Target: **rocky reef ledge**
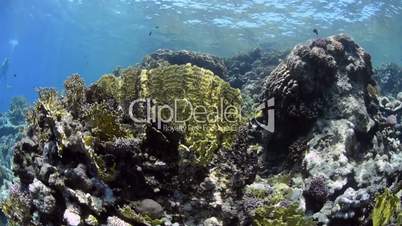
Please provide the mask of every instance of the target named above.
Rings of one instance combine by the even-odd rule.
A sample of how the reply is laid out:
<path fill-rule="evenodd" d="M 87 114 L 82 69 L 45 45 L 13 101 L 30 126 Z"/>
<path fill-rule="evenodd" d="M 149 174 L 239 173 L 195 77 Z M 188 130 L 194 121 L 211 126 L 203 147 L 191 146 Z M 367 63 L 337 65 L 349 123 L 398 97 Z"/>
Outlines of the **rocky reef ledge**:
<path fill-rule="evenodd" d="M 52 89 L 39 90 L 39 99 L 27 114 L 27 125 L 22 140 L 16 144 L 13 160 L 13 171 L 17 179 L 10 189 L 10 195 L 2 204 L 3 213 L 9 218 L 9 225 L 60 226 L 192 225 L 218 226 L 249 225 L 263 226 L 358 225 L 386 226 L 402 222 L 400 204 L 402 160 L 399 112 L 391 111 L 383 105 L 381 94 L 374 79 L 370 56 L 350 38 L 343 34 L 309 41 L 296 46 L 287 57 L 282 53 L 257 51 L 225 60 L 208 55 L 189 52 L 161 50 L 145 58 L 142 64 L 105 75 L 87 88 L 79 75 L 72 75 L 65 83 L 65 90 L 62 96 Z M 178 118 L 190 118 L 185 123 L 169 120 L 169 112 L 163 111 L 144 123 L 135 123 L 132 118 L 143 118 L 158 111 L 158 105 L 171 103 L 178 98 L 204 107 L 207 112 L 218 110 L 227 105 L 247 109 L 244 113 L 232 109 L 223 121 L 219 114 L 192 116 L 185 105 L 178 105 Z M 273 97 L 275 104 L 273 111 L 252 112 L 251 105 L 269 103 Z M 270 124 L 271 114 L 275 114 L 275 132 L 267 132 L 261 124 Z M 153 100 L 133 105 L 133 100 Z"/>

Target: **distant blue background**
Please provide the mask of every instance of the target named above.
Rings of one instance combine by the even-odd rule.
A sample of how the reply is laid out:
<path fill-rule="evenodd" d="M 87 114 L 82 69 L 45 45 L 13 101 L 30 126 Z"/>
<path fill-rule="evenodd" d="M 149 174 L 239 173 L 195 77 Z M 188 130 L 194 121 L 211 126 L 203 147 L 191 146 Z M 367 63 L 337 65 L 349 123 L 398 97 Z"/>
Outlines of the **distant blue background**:
<path fill-rule="evenodd" d="M 72 73 L 79 72 L 89 83 L 103 73 L 109 72 L 119 65 L 129 65 L 135 63 L 146 53 L 154 50 L 159 45 L 147 45 L 149 41 L 148 31 L 143 28 L 129 28 L 135 32 L 125 33 L 123 37 L 118 35 L 129 26 L 137 26 L 129 21 L 135 21 L 147 26 L 147 21 L 141 20 L 141 10 L 134 10 L 130 13 L 136 15 L 124 24 L 117 23 L 106 19 L 112 16 L 108 10 L 101 10 L 108 7 L 106 3 L 103 7 L 93 8 L 89 5 L 63 4 L 63 1 L 51 0 L 0 0 L 0 62 L 6 57 L 10 57 L 10 64 L 8 82 L 10 87 L 6 87 L 3 80 L 0 86 L 0 110 L 6 110 L 10 97 L 17 95 L 24 95 L 32 101 L 35 97 L 33 90 L 37 87 L 50 86 L 59 88 L 63 87 L 63 80 Z M 17 39 L 19 44 L 11 55 L 10 39 Z"/>
<path fill-rule="evenodd" d="M 230 56 L 261 45 L 277 48 L 289 48 L 297 43 L 313 37 L 312 28 L 318 28 L 322 36 L 343 32 L 348 33 L 373 55 L 374 63 L 378 64 L 391 61 L 402 64 L 402 1 L 398 0 L 375 1 L 371 0 L 320 0 L 231 0 L 137 0 L 0 0 L 0 64 L 6 56 L 10 58 L 10 67 L 8 73 L 8 87 L 4 81 L 0 81 L 0 111 L 5 111 L 8 107 L 11 97 L 18 95 L 26 96 L 32 102 L 35 98 L 35 88 L 51 86 L 61 89 L 65 78 L 72 73 L 80 73 L 89 84 L 94 81 L 101 75 L 111 71 L 119 66 L 127 66 L 140 62 L 145 55 L 159 48 L 186 49 L 207 52 L 222 56 Z M 20 42 L 13 53 L 9 41 L 14 39 Z"/>

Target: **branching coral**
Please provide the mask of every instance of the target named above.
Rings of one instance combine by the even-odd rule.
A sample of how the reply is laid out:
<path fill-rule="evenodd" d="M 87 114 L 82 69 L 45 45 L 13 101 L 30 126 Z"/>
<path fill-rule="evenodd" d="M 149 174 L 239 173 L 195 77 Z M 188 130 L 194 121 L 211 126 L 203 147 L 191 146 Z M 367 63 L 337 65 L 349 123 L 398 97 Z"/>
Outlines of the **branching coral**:
<path fill-rule="evenodd" d="M 82 111 L 83 104 L 85 103 L 85 84 L 84 82 L 78 74 L 73 74 L 72 76 L 65 81 L 64 85 L 65 87 L 66 101 L 67 106 L 71 113 L 74 117 L 78 117 L 79 115 Z"/>
<path fill-rule="evenodd" d="M 125 137 L 129 136 L 129 132 L 123 128 L 119 122 L 119 118 L 115 112 L 107 107 L 105 103 L 99 104 L 93 104 L 87 111 L 84 116 L 93 135 L 103 141 L 111 141 L 115 138 L 120 137 Z"/>
<path fill-rule="evenodd" d="M 13 184 L 10 190 L 9 198 L 5 200 L 1 205 L 2 212 L 6 215 L 9 221 L 9 225 L 13 226 L 22 225 L 29 225 L 31 217 L 31 200 L 28 193 L 23 191 L 18 184 Z"/>
<path fill-rule="evenodd" d="M 45 111 L 48 117 L 51 117 L 57 121 L 59 121 L 63 116 L 67 114 L 67 112 L 63 105 L 62 101 L 58 94 L 56 90 L 51 88 L 42 88 L 44 89 L 39 89 L 38 96 L 39 94 L 39 101 L 36 106 L 38 108 L 43 108 Z"/>
<path fill-rule="evenodd" d="M 97 169 L 98 174 L 102 180 L 107 182 L 111 181 L 115 178 L 116 174 L 116 163 L 109 159 L 105 156 L 95 153 L 92 146 L 93 146 L 94 138 L 104 142 L 108 141 L 112 141 L 117 138 L 127 137 L 131 137 L 133 136 L 130 131 L 122 127 L 117 114 L 111 109 L 109 109 L 105 103 L 98 104 L 97 103 L 90 106 L 90 108 L 86 112 L 84 118 L 87 122 L 87 123 L 92 135 L 87 135 L 82 138 L 83 142 L 87 149 L 88 156 L 93 162 Z"/>
<path fill-rule="evenodd" d="M 27 119 L 28 125 L 34 128 L 39 129 L 37 136 L 41 142 L 47 142 L 50 138 L 57 143 L 60 149 L 58 150 L 60 154 L 62 147 L 66 144 L 67 140 L 67 135 L 65 129 L 64 123 L 60 123 L 67 118 L 71 116 L 70 112 L 66 109 L 62 98 L 58 95 L 56 90 L 51 88 L 44 88 L 38 90 L 39 99 L 37 103 L 30 109 L 28 111 L 27 115 Z"/>

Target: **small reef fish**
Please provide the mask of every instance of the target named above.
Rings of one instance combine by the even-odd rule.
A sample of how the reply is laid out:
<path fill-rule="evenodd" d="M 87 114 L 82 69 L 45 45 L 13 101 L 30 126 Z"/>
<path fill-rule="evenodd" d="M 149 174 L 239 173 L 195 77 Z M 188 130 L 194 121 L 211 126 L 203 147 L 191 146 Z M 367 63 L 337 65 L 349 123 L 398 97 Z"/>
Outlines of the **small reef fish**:
<path fill-rule="evenodd" d="M 317 29 L 315 27 L 313 30 L 313 34 L 314 32 L 318 37 L 319 34 Z"/>
<path fill-rule="evenodd" d="M 152 36 L 153 32 L 152 29 L 148 34 L 148 36 Z M 154 25 L 154 29 L 157 29 L 155 30 L 159 29 L 159 27 L 157 24 L 155 27 Z"/>

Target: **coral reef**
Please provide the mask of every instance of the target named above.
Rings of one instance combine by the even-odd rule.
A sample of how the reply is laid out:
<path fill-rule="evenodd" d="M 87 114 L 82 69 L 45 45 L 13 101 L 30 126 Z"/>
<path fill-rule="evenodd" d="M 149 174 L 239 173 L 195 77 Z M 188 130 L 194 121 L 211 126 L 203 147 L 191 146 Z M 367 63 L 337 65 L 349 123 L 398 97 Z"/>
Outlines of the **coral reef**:
<path fill-rule="evenodd" d="M 377 81 L 383 95 L 397 97 L 398 95 L 402 90 L 402 68 L 399 66 L 395 64 L 391 63 L 392 64 L 385 64 L 375 69 L 373 77 Z"/>
<path fill-rule="evenodd" d="M 393 177 L 401 172 L 397 165 L 401 158 L 400 152 L 397 121 L 397 115 L 391 116 L 381 105 L 381 95 L 376 90 L 376 84 L 372 77 L 373 73 L 369 55 L 346 35 L 338 35 L 323 39 L 315 40 L 295 47 L 285 61 L 274 70 L 265 82 L 265 101 L 275 97 L 275 133 L 269 134 L 265 133 L 263 141 L 264 153 L 263 158 L 265 169 L 264 173 L 270 175 L 287 170 L 302 173 L 304 186 L 303 199 L 304 207 L 321 225 L 365 225 L 370 223 L 370 209 L 376 194 L 399 179 Z M 294 143 L 301 139 L 305 141 L 305 154 L 301 161 L 302 168 L 289 167 L 289 159 L 294 159 Z M 265 115 L 265 123 L 269 115 Z"/>
<path fill-rule="evenodd" d="M 146 57 L 140 66 L 148 69 L 157 67 L 163 65 L 184 65 L 188 63 L 210 70 L 216 75 L 229 82 L 232 87 L 241 89 L 244 105 L 244 111 L 251 115 L 253 109 L 253 105 L 258 103 L 262 88 L 263 83 L 262 82 L 280 62 L 281 60 L 285 58 L 288 52 L 269 49 L 263 49 L 259 48 L 244 54 L 240 54 L 230 58 L 218 58 L 218 57 L 206 54 L 190 52 L 185 50 L 178 51 L 166 50 L 158 50 Z"/>
<path fill-rule="evenodd" d="M 3 203 L 4 212 L 14 224 L 31 225 L 142 225 L 159 225 L 167 221 L 173 222 L 192 221 L 202 222 L 209 217 L 214 217 L 211 212 L 190 218 L 198 208 L 213 209 L 204 200 L 214 198 L 210 192 L 214 182 L 208 180 L 208 166 L 218 151 L 230 152 L 237 130 L 243 122 L 239 112 L 234 111 L 223 121 L 216 112 L 220 112 L 222 107 L 227 105 L 242 106 L 240 92 L 232 87 L 210 71 L 190 64 L 184 65 L 165 65 L 150 69 L 129 68 L 120 71 L 118 76 L 106 75 L 89 87 L 85 87 L 81 78 L 77 75 L 71 76 L 65 83 L 65 95 L 61 96 L 53 89 L 39 89 L 39 99 L 28 113 L 28 127 L 25 136 L 15 147 L 13 171 L 20 180 L 14 185 L 20 189 Z M 189 101 L 190 103 L 205 107 L 207 112 L 212 112 L 202 128 L 196 129 L 197 123 L 207 116 L 201 114 L 184 122 L 162 120 L 167 116 L 162 111 L 145 124 L 137 124 L 130 120 L 130 112 L 145 118 L 148 107 L 156 111 L 167 104 L 174 104 L 176 99 Z M 155 106 L 133 105 L 131 110 L 123 108 L 129 103 L 137 98 L 152 99 Z M 177 118 L 189 118 L 189 110 L 179 104 Z M 19 205 L 8 205 L 25 198 L 30 200 Z"/>
<path fill-rule="evenodd" d="M 242 88 L 251 84 L 260 82 L 262 80 L 271 73 L 274 68 L 280 63 L 281 59 L 284 59 L 289 52 L 280 52 L 276 50 L 268 49 L 256 49 L 245 54 L 241 54 L 224 60 L 227 66 L 229 75 L 229 83 L 234 87 L 243 89 Z M 261 90 L 262 86 L 254 86 L 255 89 Z"/>
<path fill-rule="evenodd" d="M 262 49 L 258 48 L 245 54 L 241 54 L 224 60 L 228 70 L 228 81 L 233 87 L 241 89 L 243 98 L 245 101 L 244 111 L 252 117 L 254 105 L 260 101 L 261 91 L 263 88 L 263 82 L 265 79 L 287 55 L 289 51 L 281 51 L 270 49 Z"/>
<path fill-rule="evenodd" d="M 303 226 L 372 225 L 376 226 L 401 223 L 400 205 L 402 164 L 400 110 L 402 106 L 395 91 L 400 88 L 380 83 L 381 93 L 373 78 L 384 72 L 377 70 L 374 76 L 370 55 L 345 34 L 321 38 L 297 45 L 283 61 L 284 52 L 257 50 L 228 59 L 186 51 L 160 50 L 144 59 L 142 64 L 106 74 L 88 88 L 79 75 L 72 75 L 65 83 L 65 95 L 60 95 L 53 89 L 39 89 L 39 99 L 28 112 L 24 136 L 16 145 L 13 158 L 13 172 L 18 179 L 10 189 L 10 195 L 1 204 L 10 225 L 87 225 L 91 226 L 104 225 L 210 225 Z M 256 116 L 249 114 L 250 105 L 257 103 L 265 106 L 274 97 L 275 130 L 272 134 L 260 125 L 269 123 L 272 112 L 264 109 Z M 12 106 L 13 121 L 19 123 L 23 105 Z M 200 107 L 214 114 L 192 114 L 189 104 Z M 233 106 L 227 113 L 225 120 L 221 118 L 222 106 Z M 176 114 L 172 118 L 171 105 L 175 104 Z M 1 133 L 17 130 L 0 128 Z M 234 110 L 245 107 L 245 113 Z M 12 124 L 8 119 L 2 125 Z"/>
<path fill-rule="evenodd" d="M 336 130 L 345 127 L 344 131 L 333 131 L 340 136 L 348 136 L 344 133 L 349 127 L 348 122 L 355 124 L 355 131 L 367 132 L 374 123 L 369 116 L 365 107 L 365 96 L 358 92 L 359 88 L 364 90 L 371 83 L 376 84 L 371 79 L 371 69 L 370 56 L 348 38 L 344 36 L 335 36 L 321 41 L 327 44 L 317 47 L 316 41 L 295 47 L 286 60 L 277 67 L 266 80 L 265 101 L 275 97 L 276 132 L 265 142 L 268 150 L 267 157 L 272 159 L 266 161 L 277 164 L 288 158 L 289 146 L 299 138 L 308 135 L 312 131 L 315 124 L 320 125 L 317 129 L 319 133 L 324 129 L 330 133 L 331 123 L 338 123 Z M 326 118 L 337 118 L 346 120 L 326 120 Z M 280 161 L 273 161 L 273 157 Z"/>

